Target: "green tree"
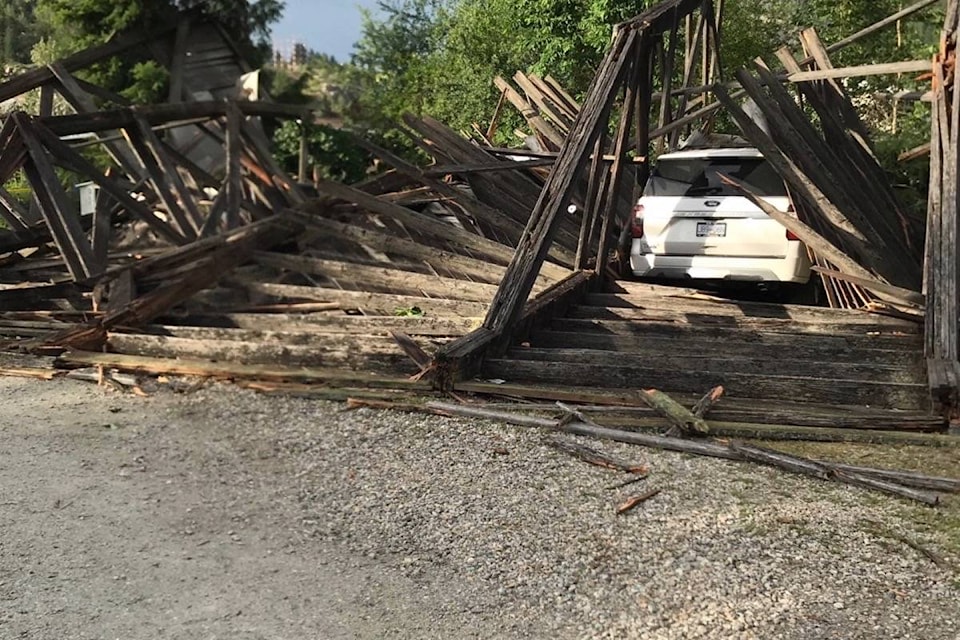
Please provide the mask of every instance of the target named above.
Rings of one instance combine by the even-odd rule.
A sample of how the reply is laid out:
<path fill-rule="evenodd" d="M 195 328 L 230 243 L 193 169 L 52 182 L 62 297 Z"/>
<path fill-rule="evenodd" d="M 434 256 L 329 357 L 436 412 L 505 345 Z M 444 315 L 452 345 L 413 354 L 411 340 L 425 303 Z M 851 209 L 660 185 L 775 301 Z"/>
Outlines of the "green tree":
<path fill-rule="evenodd" d="M 35 0 L 5 0 L 0 7 L 0 64 L 19 63 L 29 63 L 29 52 L 37 37 L 36 33 L 34 12 L 35 6 Z"/>
<path fill-rule="evenodd" d="M 31 51 L 34 62 L 43 64 L 105 41 L 118 32 L 135 27 L 147 30 L 170 21 L 178 10 L 196 9 L 219 21 L 252 64 L 259 65 L 269 58 L 269 27 L 281 16 L 284 4 L 281 0 L 36 0 L 36 17 L 41 38 Z M 166 81 L 163 69 L 151 59 L 146 50 L 140 58 L 136 55 L 120 57 L 98 64 L 89 73 L 89 79 L 137 101 L 153 101 L 162 96 Z"/>

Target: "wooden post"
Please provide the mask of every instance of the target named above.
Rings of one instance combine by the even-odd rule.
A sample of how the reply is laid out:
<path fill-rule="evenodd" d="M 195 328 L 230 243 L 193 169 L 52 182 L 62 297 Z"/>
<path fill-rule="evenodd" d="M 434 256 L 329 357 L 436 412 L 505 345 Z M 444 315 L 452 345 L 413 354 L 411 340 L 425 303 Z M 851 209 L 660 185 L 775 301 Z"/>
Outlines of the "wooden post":
<path fill-rule="evenodd" d="M 650 86 L 641 71 L 644 61 L 642 52 L 645 48 L 649 35 L 641 34 L 639 42 L 634 45 L 634 51 L 630 51 L 631 64 L 625 72 L 626 77 L 623 106 L 614 145 L 614 158 L 610 171 L 606 200 L 602 214 L 602 218 L 595 270 L 598 275 L 603 275 L 607 266 L 610 229 L 616 214 L 617 197 L 622 181 L 624 164 L 633 121 L 633 112 L 636 102 L 635 95 L 642 90 L 640 85 Z M 674 29 L 672 40 L 674 46 L 676 33 Z"/>
<path fill-rule="evenodd" d="M 637 185 L 641 190 L 645 185 L 650 175 L 650 120 L 652 105 L 653 77 L 654 77 L 653 61 L 649 47 L 640 49 L 638 67 L 644 75 L 639 84 L 636 99 L 635 117 L 636 121 L 636 152 L 641 160 L 636 169 L 636 177 Z"/>
<path fill-rule="evenodd" d="M 662 128 L 673 119 L 671 104 L 671 94 L 673 86 L 673 77 L 678 38 L 679 22 L 679 12 L 674 8 L 673 24 L 669 36 L 669 44 L 665 56 L 662 60 L 662 72 L 660 108 L 658 126 Z M 663 153 L 667 141 L 663 138 L 659 138 L 657 146 L 658 153 Z"/>
<path fill-rule="evenodd" d="M 53 88 L 49 82 L 40 87 L 40 94 L 39 115 L 42 117 L 47 117 L 53 115 L 54 92 Z"/>
<path fill-rule="evenodd" d="M 301 184 L 309 182 L 311 174 L 310 168 L 308 167 L 309 147 L 309 124 L 306 119 L 301 119 L 297 121 L 300 126 L 300 137 L 298 163 L 298 180 Z"/>
<path fill-rule="evenodd" d="M 226 193 L 226 204 L 227 228 L 231 229 L 241 225 L 240 210 L 242 198 L 242 173 L 240 157 L 242 144 L 240 138 L 240 133 L 243 116 L 235 102 L 231 102 L 228 106 L 226 117 L 226 173 L 223 187 Z M 301 181 L 305 181 L 305 144 L 302 138 L 301 143 Z"/>
<path fill-rule="evenodd" d="M 693 78 L 697 52 L 703 28 L 704 14 L 702 10 L 694 28 L 691 14 L 686 17 L 687 41 L 687 47 L 685 53 L 682 88 L 689 88 Z M 679 104 L 676 111 L 677 116 L 681 116 L 686 113 L 689 95 L 686 91 L 680 94 Z M 672 150 L 677 147 L 682 130 L 679 126 L 671 132 L 667 148 Z M 691 29 L 696 29 L 692 34 Z M 657 127 L 661 130 L 665 127 Z"/>
<path fill-rule="evenodd" d="M 602 130 L 595 143 L 588 181 L 587 195 L 585 201 L 586 207 L 581 220 L 581 228 L 574 269 L 579 270 L 586 268 L 591 252 L 595 223 L 601 208 L 601 200 L 605 192 L 603 188 L 605 165 L 603 158 L 606 142 L 606 135 Z"/>

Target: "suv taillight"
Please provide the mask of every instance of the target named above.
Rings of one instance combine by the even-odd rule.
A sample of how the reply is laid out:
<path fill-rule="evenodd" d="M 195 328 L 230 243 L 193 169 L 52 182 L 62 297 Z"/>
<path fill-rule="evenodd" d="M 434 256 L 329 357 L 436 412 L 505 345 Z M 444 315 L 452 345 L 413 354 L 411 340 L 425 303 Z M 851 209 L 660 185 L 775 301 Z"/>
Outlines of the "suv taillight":
<path fill-rule="evenodd" d="M 638 239 L 643 238 L 644 234 L 643 217 L 644 208 L 643 205 L 638 203 L 633 207 L 631 219 L 631 235 L 633 239 Z"/>
<path fill-rule="evenodd" d="M 801 239 L 795 234 L 791 230 L 787 229 L 786 232 L 786 239 L 789 241 L 798 241 Z M 787 213 L 795 213 L 795 209 L 793 203 L 788 204 Z"/>

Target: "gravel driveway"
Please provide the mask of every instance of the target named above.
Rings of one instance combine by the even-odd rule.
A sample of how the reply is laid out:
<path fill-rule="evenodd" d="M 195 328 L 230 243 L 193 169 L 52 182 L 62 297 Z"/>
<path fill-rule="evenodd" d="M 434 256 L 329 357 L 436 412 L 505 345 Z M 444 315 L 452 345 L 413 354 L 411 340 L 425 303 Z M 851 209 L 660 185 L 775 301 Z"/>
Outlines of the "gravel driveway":
<path fill-rule="evenodd" d="M 343 405 L 305 399 L 270 397 L 215 384 L 184 395 L 163 389 L 147 399 L 64 379 L 47 382 L 0 378 L 0 487 L 0 638 L 679 638 L 914 638 L 927 640 L 960 638 L 960 577 L 903 540 L 958 565 L 953 526 L 960 526 L 956 501 L 937 511 L 884 496 L 746 465 L 606 443 L 586 442 L 618 457 L 650 465 L 649 480 L 614 490 L 622 475 L 579 462 L 545 445 L 542 432 L 484 422 L 362 409 L 343 412 Z M 624 516 L 614 514 L 619 502 L 652 486 L 662 492 Z"/>

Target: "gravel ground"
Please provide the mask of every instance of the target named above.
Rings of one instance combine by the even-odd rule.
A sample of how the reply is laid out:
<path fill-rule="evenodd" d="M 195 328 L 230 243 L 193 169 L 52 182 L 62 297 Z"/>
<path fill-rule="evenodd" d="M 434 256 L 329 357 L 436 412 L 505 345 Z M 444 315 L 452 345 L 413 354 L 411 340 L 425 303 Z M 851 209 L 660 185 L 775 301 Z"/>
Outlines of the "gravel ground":
<path fill-rule="evenodd" d="M 346 412 L 339 403 L 263 396 L 218 384 L 185 394 L 163 391 L 144 399 L 66 380 L 47 382 L 1 379 L 3 443 L 0 447 L 0 637 L 423 638 L 911 638 L 960 639 L 960 578 L 896 538 L 903 535 L 957 563 L 942 532 L 915 523 L 941 516 L 897 499 L 745 465 L 609 443 L 583 442 L 623 459 L 649 464 L 650 479 L 621 489 L 607 488 L 623 479 L 618 473 L 584 464 L 545 445 L 540 431 L 486 422 L 361 409 Z M 626 515 L 615 515 L 617 503 L 652 486 L 662 492 Z"/>

